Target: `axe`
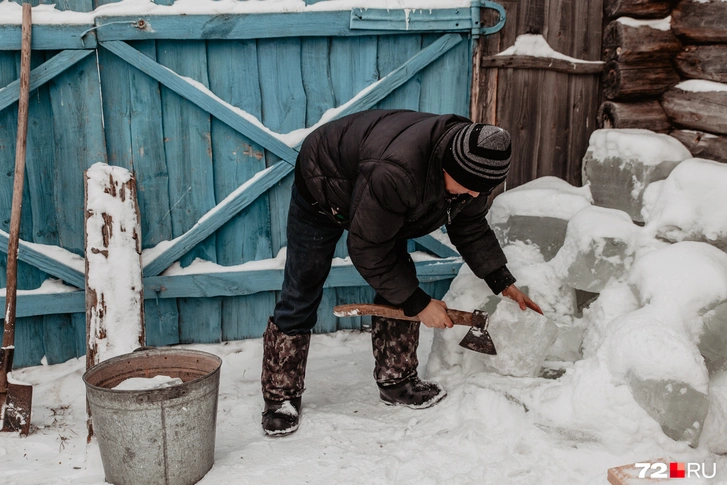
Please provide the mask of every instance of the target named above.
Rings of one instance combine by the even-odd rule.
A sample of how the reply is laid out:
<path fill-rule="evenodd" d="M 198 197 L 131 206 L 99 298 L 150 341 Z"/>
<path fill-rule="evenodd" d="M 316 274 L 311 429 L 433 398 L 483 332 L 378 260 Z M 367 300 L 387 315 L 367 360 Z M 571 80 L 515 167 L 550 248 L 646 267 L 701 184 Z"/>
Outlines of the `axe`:
<path fill-rule="evenodd" d="M 494 344 L 487 330 L 489 324 L 488 313 L 478 310 L 468 312 L 450 309 L 446 309 L 448 316 L 455 325 L 461 325 L 471 327 L 459 345 L 469 350 L 490 355 L 497 355 Z M 334 306 L 334 315 L 338 317 L 349 317 L 369 315 L 402 320 L 419 321 L 417 317 L 406 316 L 401 309 L 392 306 L 371 304 L 349 304 Z"/>

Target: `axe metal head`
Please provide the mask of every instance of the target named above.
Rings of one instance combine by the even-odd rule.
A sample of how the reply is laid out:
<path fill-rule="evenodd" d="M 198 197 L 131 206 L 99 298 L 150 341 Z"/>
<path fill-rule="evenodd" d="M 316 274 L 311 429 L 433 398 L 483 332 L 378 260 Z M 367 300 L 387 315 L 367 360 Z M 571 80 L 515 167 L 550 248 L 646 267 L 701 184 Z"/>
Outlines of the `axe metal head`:
<path fill-rule="evenodd" d="M 13 381 L 8 369 L 12 368 L 14 348 L 10 347 L 0 348 L 0 361 L 2 365 L 0 380 L 0 416 L 1 432 L 20 432 L 21 435 L 28 436 L 30 429 L 30 425 L 33 389 L 31 385 Z"/>
<path fill-rule="evenodd" d="M 473 325 L 459 344 L 462 347 L 473 351 L 490 355 L 497 355 L 494 343 L 491 338 L 488 331 L 489 317 L 487 313 L 480 310 L 474 310 L 472 320 Z"/>

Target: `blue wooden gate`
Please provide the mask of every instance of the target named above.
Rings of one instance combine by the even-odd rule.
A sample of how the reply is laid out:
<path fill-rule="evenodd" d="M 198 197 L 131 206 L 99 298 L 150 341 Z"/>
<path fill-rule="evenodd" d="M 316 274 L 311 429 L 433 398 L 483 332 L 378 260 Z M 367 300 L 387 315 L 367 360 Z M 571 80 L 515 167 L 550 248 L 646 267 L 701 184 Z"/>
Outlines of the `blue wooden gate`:
<path fill-rule="evenodd" d="M 143 17 L 103 16 L 103 7 L 94 11 L 88 24 L 70 23 L 35 25 L 26 189 L 21 234 L 19 289 L 35 291 L 18 295 L 16 348 L 17 366 L 59 362 L 84 354 L 85 320 L 83 242 L 83 171 L 100 160 L 135 170 L 142 221 L 146 333 L 149 346 L 260 337 L 283 279 L 278 252 L 286 246 L 285 221 L 297 149 L 311 127 L 352 112 L 372 108 L 403 108 L 439 113 L 469 114 L 472 38 L 489 31 L 480 27 L 480 1 L 471 7 L 415 11 L 363 9 L 285 13 L 193 15 L 165 15 L 163 10 Z M 0 24 L 0 170 L 7 176 L 0 180 L 0 228 L 8 230 L 17 113 L 20 25 Z M 319 314 L 318 333 L 362 326 L 363 319 L 336 319 L 330 311 L 335 304 L 372 300 L 373 293 L 346 258 L 332 268 Z M 413 240 L 410 247 L 435 255 L 416 264 L 426 290 L 441 298 L 462 262 L 457 253 L 433 236 Z M 91 11 L 91 0 L 67 0 L 64 7 L 79 11 Z M 7 234 L 0 231 L 0 249 L 7 251 Z M 346 257 L 345 243 L 342 239 L 336 256 Z"/>

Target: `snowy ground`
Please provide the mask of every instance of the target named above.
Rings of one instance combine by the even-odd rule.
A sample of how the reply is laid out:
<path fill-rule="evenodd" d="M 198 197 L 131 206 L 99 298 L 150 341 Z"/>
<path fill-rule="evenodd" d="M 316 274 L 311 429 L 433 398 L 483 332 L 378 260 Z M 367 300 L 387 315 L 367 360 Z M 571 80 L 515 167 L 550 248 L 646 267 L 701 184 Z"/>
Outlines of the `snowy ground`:
<path fill-rule="evenodd" d="M 717 461 L 718 470 L 727 471 L 727 457 L 717 457 L 666 438 L 648 417 L 641 417 L 643 426 L 622 426 L 634 421 L 610 422 L 613 413 L 605 408 L 613 399 L 594 409 L 590 420 L 601 433 L 553 422 L 538 410 L 553 406 L 553 394 L 576 388 L 567 375 L 558 380 L 504 377 L 489 373 L 459 374 L 433 376 L 448 386 L 449 396 L 435 408 L 419 411 L 384 406 L 379 400 L 371 374 L 373 362 L 369 334 L 342 331 L 335 335 L 317 335 L 313 337 L 301 429 L 289 438 L 265 438 L 259 425 L 262 402 L 260 394 L 261 342 L 257 340 L 190 347 L 215 353 L 223 358 L 214 467 L 200 484 L 247 483 L 282 484 L 445 484 L 474 483 L 546 485 L 605 484 L 608 467 L 663 457 L 678 461 Z M 36 428 L 27 439 L 9 434 L 0 434 L 0 483 L 5 485 L 56 484 L 103 484 L 103 470 L 96 441 L 86 444 L 84 391 L 81 379 L 84 362 L 80 360 L 58 365 L 30 368 L 15 373 L 23 380 L 34 384 L 35 401 L 33 423 Z M 432 331 L 423 328 L 420 352 L 423 373 L 432 341 Z M 727 483 L 717 478 L 701 482 L 683 480 L 679 483 Z M 620 410 L 625 413 L 638 413 L 638 408 Z"/>

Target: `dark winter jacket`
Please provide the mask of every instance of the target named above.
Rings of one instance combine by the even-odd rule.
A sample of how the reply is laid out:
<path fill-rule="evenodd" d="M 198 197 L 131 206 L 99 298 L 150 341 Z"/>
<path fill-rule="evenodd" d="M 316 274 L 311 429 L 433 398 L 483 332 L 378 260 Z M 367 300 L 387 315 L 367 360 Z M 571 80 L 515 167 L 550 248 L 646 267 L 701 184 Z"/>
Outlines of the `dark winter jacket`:
<path fill-rule="evenodd" d="M 445 151 L 458 128 L 472 121 L 456 115 L 443 115 L 397 110 L 372 110 L 350 115 L 322 126 L 308 136 L 302 146 L 296 165 L 295 184 L 304 198 L 337 221 L 349 231 L 348 249 L 352 262 L 364 279 L 382 296 L 390 302 L 403 308 L 407 315 L 416 315 L 432 300 L 419 286 L 418 279 L 405 260 L 397 257 L 394 248 L 396 241 L 425 235 L 446 224 L 450 238 L 474 273 L 485 280 L 494 292 L 498 293 L 515 281 L 505 266 L 507 261 L 493 233 L 485 219 L 487 198 L 485 193 L 476 199 L 468 195 L 452 196 L 445 191 L 442 162 Z"/>

